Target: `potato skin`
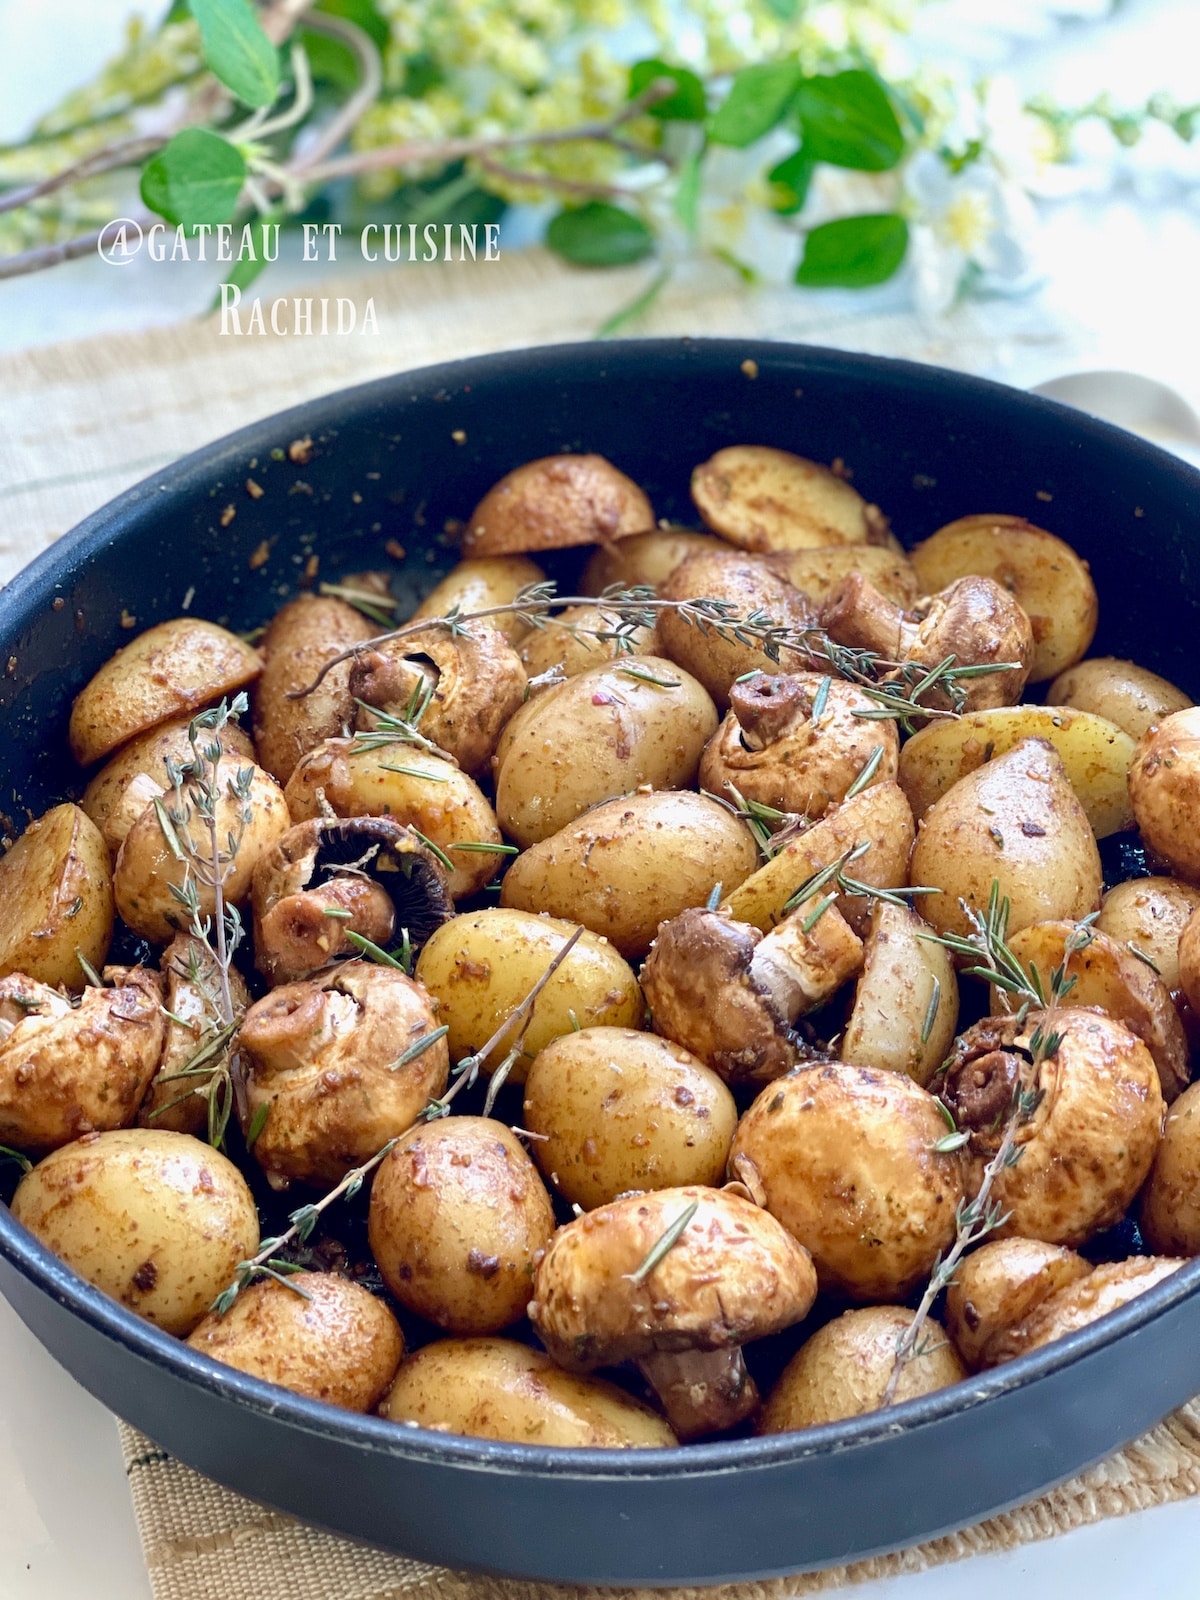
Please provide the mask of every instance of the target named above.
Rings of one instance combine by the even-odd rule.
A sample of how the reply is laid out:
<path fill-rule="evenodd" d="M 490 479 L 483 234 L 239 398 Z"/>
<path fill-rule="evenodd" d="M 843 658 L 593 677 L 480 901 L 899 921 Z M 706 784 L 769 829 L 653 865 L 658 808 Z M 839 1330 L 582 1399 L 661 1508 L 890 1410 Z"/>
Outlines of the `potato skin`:
<path fill-rule="evenodd" d="M 463 1335 L 493 1334 L 521 1319 L 532 1295 L 533 1262 L 548 1244 L 555 1225 L 552 1203 L 532 1162 L 512 1130 L 492 1118 L 453 1115 L 413 1129 L 399 1140 L 374 1175 L 368 1221 L 370 1248 L 389 1289 L 403 1305 L 448 1332 Z"/>
<path fill-rule="evenodd" d="M 1046 693 L 1047 705 L 1063 705 L 1094 713 L 1115 724 L 1136 741 L 1165 716 L 1193 705 L 1189 697 L 1167 680 L 1131 661 L 1110 657 L 1098 657 L 1078 662 L 1055 678 Z"/>
<path fill-rule="evenodd" d="M 714 535 L 679 526 L 660 527 L 653 531 L 625 538 L 614 544 L 602 544 L 589 559 L 581 580 L 579 592 L 584 595 L 599 596 L 605 588 L 615 585 L 626 587 L 645 586 L 660 589 L 667 578 L 688 556 L 703 551 L 733 551 L 735 547 Z"/>
<path fill-rule="evenodd" d="M 1086 1259 L 1066 1247 L 1017 1237 L 988 1241 L 961 1261 L 946 1295 L 945 1324 L 956 1350 L 973 1372 L 997 1365 L 1007 1333 L 1046 1299 L 1091 1273 L 1092 1267 Z"/>
<path fill-rule="evenodd" d="M 130 814 L 125 798 L 129 785 L 139 778 L 148 778 L 162 791 L 169 784 L 165 762 L 169 759 L 179 764 L 193 760 L 193 752 L 188 736 L 191 718 L 180 717 L 161 724 L 123 745 L 91 779 L 79 803 L 103 834 L 114 857 L 136 816 Z M 256 758 L 254 745 L 249 735 L 235 722 L 230 722 L 217 732 L 206 730 L 202 736 L 205 742 L 218 742 L 225 753 L 253 762 Z"/>
<path fill-rule="evenodd" d="M 628 1191 L 670 1188 L 688 1184 L 716 1186 L 721 1182 L 737 1122 L 735 1099 L 719 1077 L 683 1048 L 657 1036 L 623 1028 L 593 1027 L 559 1037 L 538 1054 L 526 1078 L 523 1125 L 547 1137 L 533 1142 L 531 1153 L 544 1176 L 565 1199 L 590 1210 Z"/>
<path fill-rule="evenodd" d="M 1033 923 L 1062 919 L 1076 921 L 1098 907 L 1103 882 L 1096 840 L 1053 747 L 1043 740 L 1023 740 L 1013 749 L 956 782 L 922 817 L 912 855 L 912 882 L 937 888 L 940 893 L 921 896 L 921 914 L 939 931 L 969 935 L 974 930 L 962 900 L 981 916 L 987 908 L 994 880 L 1012 903 L 1008 928 L 1012 934 Z"/>
<path fill-rule="evenodd" d="M 1194 824 L 1200 802 L 1200 706 L 1172 713 L 1150 729 L 1137 744 L 1129 778 L 1129 791 L 1136 822 L 1148 847 L 1170 866 L 1174 874 L 1192 883 L 1200 883 L 1200 830 Z"/>
<path fill-rule="evenodd" d="M 437 1002 L 439 1021 L 449 1025 L 447 1041 L 453 1061 L 478 1052 L 538 981 L 578 924 L 503 907 L 493 907 L 455 917 L 425 941 L 414 972 Z M 638 983 L 629 965 L 606 940 L 586 931 L 536 1000 L 522 1043 L 522 1051 L 509 1076 L 510 1083 L 522 1083 L 531 1061 L 555 1038 L 595 1026 L 634 1027 L 642 1021 L 644 1006 Z M 487 1071 L 498 1063 L 508 1046 L 503 1043 L 482 1064 Z"/>
<path fill-rule="evenodd" d="M 462 542 L 463 556 L 476 557 L 532 552 L 598 542 L 605 543 L 654 529 L 655 521 L 652 505 L 639 487 L 601 455 L 548 455 L 513 469 L 488 491 L 472 514 Z"/>
<path fill-rule="evenodd" d="M 647 785 L 655 789 L 683 789 L 693 781 L 706 743 L 717 730 L 717 712 L 706 690 L 686 672 L 660 657 L 644 656 L 634 664 L 600 664 L 535 697 L 515 713 L 501 735 L 494 758 L 497 818 L 503 830 L 523 848 L 550 837 L 596 804 Z"/>
<path fill-rule="evenodd" d="M 435 1341 L 405 1360 L 379 1410 L 386 1419 L 445 1432 L 525 1444 L 561 1447 L 657 1448 L 676 1446 L 677 1439 L 661 1416 L 606 1380 L 563 1372 L 544 1352 L 510 1340 L 477 1338 Z"/>
<path fill-rule="evenodd" d="M 866 543 L 886 531 L 886 519 L 844 480 L 822 465 L 784 450 L 758 445 L 724 447 L 692 471 L 691 494 L 706 524 L 742 549 L 761 551 L 816 548 L 832 545 Z"/>
<path fill-rule="evenodd" d="M 263 1279 L 241 1290 L 229 1311 L 220 1317 L 210 1312 L 186 1340 L 194 1349 L 230 1367 L 312 1399 L 359 1413 L 371 1411 L 390 1384 L 405 1350 L 400 1326 L 384 1302 L 356 1283 L 330 1273 L 300 1272 L 289 1276 L 288 1285 Z"/>
<path fill-rule="evenodd" d="M 629 960 L 646 954 L 659 924 L 691 906 L 702 905 L 716 884 L 734 888 L 750 875 L 758 859 L 757 847 L 746 825 L 716 801 L 688 792 L 663 791 L 635 794 L 596 806 L 576 821 L 528 849 L 511 865 L 502 885 L 501 906 L 574 919 L 608 940 Z"/>
<path fill-rule="evenodd" d="M 812 1335 L 788 1363 L 765 1403 L 756 1431 L 761 1435 L 795 1431 L 868 1413 L 880 1407 L 894 1364 L 897 1341 L 912 1322 L 915 1313 L 902 1306 L 878 1305 L 846 1311 Z M 930 1317 L 924 1327 L 931 1349 L 907 1361 L 896 1386 L 896 1404 L 963 1381 L 969 1375 L 937 1321 Z"/>
<path fill-rule="evenodd" d="M 1062 1289 L 1039 1305 L 1017 1326 L 997 1341 L 1000 1362 L 1013 1359 L 1068 1335 L 1123 1306 L 1163 1281 L 1186 1263 L 1182 1260 L 1153 1256 L 1131 1258 L 1124 1261 L 1101 1264 L 1077 1282 Z"/>
<path fill-rule="evenodd" d="M 169 886 L 183 887 L 186 864 L 176 859 L 163 834 L 155 808 L 150 804 L 129 830 L 119 851 L 113 872 L 113 889 L 117 910 L 131 929 L 154 942 L 167 943 L 188 920 Z M 249 896 L 253 872 L 259 858 L 291 825 L 283 791 L 265 771 L 236 757 L 222 756 L 214 774 L 220 797 L 217 804 L 218 838 L 223 842 L 230 831 L 237 832 L 241 803 L 230 795 L 229 785 L 246 769 L 253 773 L 249 800 L 250 818 L 224 886 L 225 900 L 238 905 Z M 210 849 L 206 826 L 196 813 L 187 831 L 205 859 Z M 201 883 L 198 887 L 202 915 L 211 916 L 215 903 L 214 890 Z"/>
<path fill-rule="evenodd" d="M 532 630 L 519 647 L 519 657 L 530 679 L 553 672 L 569 678 L 618 658 L 626 660 L 660 654 L 656 628 L 637 627 L 622 635 L 629 648 L 615 640 L 593 637 L 598 633 L 615 632 L 622 622 L 617 614 L 600 605 L 567 607 L 539 628 Z"/>
<path fill-rule="evenodd" d="M 241 1172 L 219 1151 L 187 1135 L 158 1130 L 126 1129 L 90 1134 L 51 1153 L 20 1181 L 11 1206 L 13 1216 L 87 1281 L 165 1331 L 185 1338 L 202 1319 L 216 1295 L 233 1279 L 238 1262 L 251 1258 L 259 1247 L 259 1225 L 253 1198 Z"/>
<path fill-rule="evenodd" d="M 507 555 L 463 560 L 457 563 L 425 598 L 409 620 L 414 621 L 443 617 L 456 607 L 461 615 L 511 603 L 522 588 L 545 581 L 545 572 L 537 564 L 523 556 Z M 519 644 L 530 631 L 529 625 L 516 615 L 502 615 L 487 620 L 513 645 Z"/>
<path fill-rule="evenodd" d="M 91 1131 L 115 1129 L 130 1124 L 159 1061 L 164 1038 L 163 987 L 158 975 L 140 967 L 117 973 L 118 987 L 86 987 L 77 1009 L 55 991 L 17 974 L 0 979 L 0 1016 L 11 1030 L 0 1042 L 0 1143 L 29 1152 L 45 1152 L 66 1144 Z"/>
<path fill-rule="evenodd" d="M 1181 986 L 1179 951 L 1180 937 L 1189 918 L 1200 905 L 1200 889 L 1171 878 L 1157 876 L 1128 880 L 1115 886 L 1104 895 L 1100 914 L 1094 926 L 1109 937 L 1150 957 L 1167 989 L 1177 991 Z"/>
<path fill-rule="evenodd" d="M 505 858 L 497 853 L 455 850 L 460 843 L 504 843 L 492 807 L 477 783 L 451 763 L 400 741 L 373 749 L 357 748 L 354 739 L 335 739 L 318 746 L 298 763 L 286 787 L 286 801 L 293 823 L 321 817 L 321 795 L 339 816 L 389 816 L 420 831 L 449 856 L 454 865 L 447 886 L 454 900 L 475 894 L 492 880 Z"/>
<path fill-rule="evenodd" d="M 742 1118 L 733 1145 L 729 1171 L 753 1189 L 760 1183 L 764 1205 L 812 1255 L 821 1286 L 864 1301 L 901 1299 L 926 1281 L 939 1252 L 945 1252 L 955 1235 L 955 1209 L 964 1194 L 964 1168 L 958 1152 L 940 1153 L 934 1149 L 947 1126 L 932 1096 L 905 1076 L 844 1063 L 830 1063 L 801 1069 L 766 1087 Z"/>
<path fill-rule="evenodd" d="M 80 807 L 68 803 L 54 807 L 34 822 L 0 860 L 0 902 L 6 910 L 0 929 L 0 977 L 17 972 L 50 986 L 79 987 L 84 977 L 77 950 L 97 969 L 104 965 L 112 935 L 114 914 L 113 877 L 106 843 L 97 827 Z"/>
<path fill-rule="evenodd" d="M 69 740 L 72 753 L 81 765 L 89 765 L 107 755 L 129 739 L 181 713 L 195 711 L 251 683 L 262 672 L 262 657 L 234 634 L 210 622 L 190 617 L 182 617 L 152 627 L 121 648 L 103 665 L 75 699 L 69 724 Z"/>
<path fill-rule="evenodd" d="M 853 1007 L 842 1036 L 841 1059 L 868 1067 L 905 1073 L 923 1087 L 927 1087 L 953 1043 L 958 1014 L 958 987 L 950 952 L 927 937 L 929 926 L 909 908 L 878 900 L 872 911 L 863 969 L 859 977 Z"/>
<path fill-rule="evenodd" d="M 260 645 L 265 667 L 254 691 L 254 734 L 259 763 L 281 784 L 285 785 L 300 758 L 324 740 L 343 734 L 354 725 L 356 709 L 350 687 L 351 659 L 334 666 L 311 693 L 299 699 L 288 699 L 291 693 L 308 687 L 329 660 L 350 646 L 368 640 L 378 629 L 361 613 L 337 598 L 303 595 L 289 602 L 274 616 Z"/>
<path fill-rule="evenodd" d="M 335 1185 L 351 1168 L 369 1159 L 391 1138 L 409 1128 L 432 1097 L 439 1095 L 448 1081 L 449 1065 L 445 1037 L 436 1039 L 401 1067 L 397 1060 L 437 1028 L 435 1009 L 423 987 L 397 970 L 355 960 L 317 977 L 277 987 L 247 1011 L 238 1038 L 246 1066 L 247 1128 L 265 1104 L 268 1110 L 252 1152 L 276 1188 L 294 1181 Z"/>
<path fill-rule="evenodd" d="M 858 572 L 888 599 L 907 610 L 923 593 L 920 581 L 906 554 L 898 550 L 866 544 L 852 544 L 773 552 L 764 557 L 765 564 L 819 605 L 823 604 L 842 580 L 852 572 Z"/>
<path fill-rule="evenodd" d="M 1162 1138 L 1141 1195 L 1139 1221 L 1146 1242 L 1156 1254 L 1175 1257 L 1200 1255 L 1200 1082 L 1184 1090 L 1168 1111 Z"/>

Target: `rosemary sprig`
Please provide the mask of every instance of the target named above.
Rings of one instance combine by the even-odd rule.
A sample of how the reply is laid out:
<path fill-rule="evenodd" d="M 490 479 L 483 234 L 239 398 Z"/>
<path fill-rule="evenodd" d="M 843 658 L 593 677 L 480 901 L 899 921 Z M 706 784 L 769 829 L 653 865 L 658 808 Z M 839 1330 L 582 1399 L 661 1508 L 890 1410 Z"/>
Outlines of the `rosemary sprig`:
<path fill-rule="evenodd" d="M 359 952 L 378 964 L 401 971 L 410 976 L 412 969 L 412 952 L 407 929 L 403 930 L 403 943 L 399 955 L 395 955 L 383 949 L 368 938 L 351 929 L 344 929 L 344 936 Z"/>
<path fill-rule="evenodd" d="M 623 1275 L 627 1281 L 640 1286 L 680 1239 L 698 1209 L 699 1200 L 692 1200 L 667 1227 L 633 1273 Z"/>
<path fill-rule="evenodd" d="M 319 586 L 319 594 L 340 599 L 373 621 L 385 628 L 390 625 L 398 602 L 388 594 L 336 583 L 322 582 Z"/>
<path fill-rule="evenodd" d="M 33 1162 L 22 1153 L 10 1147 L 0 1144 L 0 1164 L 11 1163 L 16 1164 L 20 1169 L 23 1175 L 33 1170 Z"/>

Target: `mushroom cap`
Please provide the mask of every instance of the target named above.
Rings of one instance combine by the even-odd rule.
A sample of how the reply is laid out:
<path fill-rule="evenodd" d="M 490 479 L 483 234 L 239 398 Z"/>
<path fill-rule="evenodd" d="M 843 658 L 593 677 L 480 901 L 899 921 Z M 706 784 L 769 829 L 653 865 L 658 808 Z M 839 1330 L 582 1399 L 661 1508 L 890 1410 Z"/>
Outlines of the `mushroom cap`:
<path fill-rule="evenodd" d="M 1007 670 L 984 674 L 962 682 L 965 698 L 961 706 L 952 706 L 949 697 L 939 692 L 925 699 L 930 706 L 975 711 L 1019 702 L 1033 663 L 1035 644 L 1031 621 L 1015 598 L 997 582 L 985 576 L 966 575 L 931 597 L 918 601 L 909 614 L 919 623 L 905 650 L 905 658 L 932 667 L 953 654 L 959 667 L 996 662 L 1011 664 Z"/>
<path fill-rule="evenodd" d="M 557 1231 L 536 1269 L 529 1318 L 555 1361 L 570 1371 L 580 1372 L 656 1353 L 728 1349 L 784 1329 L 805 1317 L 816 1295 L 816 1275 L 807 1251 L 762 1209 L 728 1191 L 688 1186 L 624 1197 L 579 1218 Z M 651 1252 L 694 1201 L 696 1209 L 680 1235 L 640 1282 L 634 1281 Z"/>
<path fill-rule="evenodd" d="M 219 992 L 219 980 L 211 951 L 191 934 L 180 932 L 162 954 L 159 964 L 165 980 L 165 1038 L 155 1073 L 139 1109 L 137 1123 L 142 1127 L 204 1136 L 209 1108 L 200 1091 L 209 1084 L 211 1073 L 184 1079 L 178 1076 L 201 1047 L 218 1033 L 220 1025 L 211 998 Z M 231 965 L 228 976 L 236 1016 L 241 1017 L 250 1003 L 248 988 L 239 971 Z M 212 1071 L 218 1070 L 230 1047 L 211 1061 Z"/>

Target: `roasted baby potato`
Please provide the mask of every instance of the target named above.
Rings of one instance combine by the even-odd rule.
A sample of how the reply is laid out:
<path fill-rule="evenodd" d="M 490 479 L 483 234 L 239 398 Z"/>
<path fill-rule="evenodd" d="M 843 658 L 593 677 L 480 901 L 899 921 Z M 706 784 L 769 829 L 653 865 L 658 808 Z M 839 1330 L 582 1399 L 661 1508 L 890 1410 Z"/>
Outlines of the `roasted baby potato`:
<path fill-rule="evenodd" d="M 300 595 L 275 614 L 262 641 L 263 672 L 254 690 L 254 734 L 259 763 L 281 784 L 285 785 L 300 758 L 325 740 L 345 734 L 354 726 L 356 708 L 350 682 L 353 660 L 342 661 L 330 669 L 312 691 L 297 699 L 290 696 L 310 687 L 328 662 L 347 648 L 370 638 L 378 629 L 364 615 L 338 598 Z"/>
<path fill-rule="evenodd" d="M 692 471 L 691 494 L 706 524 L 732 543 L 751 552 L 816 548 L 833 545 L 878 542 L 887 531 L 887 522 L 877 506 L 869 505 L 843 477 L 804 457 L 764 445 L 727 446 Z"/>
<path fill-rule="evenodd" d="M 713 535 L 682 527 L 661 525 L 655 531 L 626 538 L 614 544 L 600 544 L 585 568 L 580 588 L 583 595 L 600 596 L 606 588 L 644 586 L 658 589 L 681 562 L 698 551 L 731 551 L 735 548 Z"/>
<path fill-rule="evenodd" d="M 536 563 L 522 556 L 509 555 L 463 560 L 456 564 L 419 605 L 410 620 L 417 621 L 441 617 L 456 609 L 460 615 L 511 604 L 521 590 L 545 580 L 545 573 Z M 530 625 L 514 613 L 488 619 L 513 646 L 519 644 L 530 631 Z"/>
<path fill-rule="evenodd" d="M 1073 1250 L 1036 1240 L 1015 1237 L 986 1242 L 962 1261 L 947 1292 L 945 1311 L 946 1328 L 959 1354 L 973 1371 L 993 1366 L 1005 1358 L 1008 1335 L 1033 1310 L 1056 1293 L 1090 1274 L 1092 1264 Z"/>
<path fill-rule="evenodd" d="M 912 909 L 878 900 L 872 909 L 863 965 L 849 1018 L 842 1036 L 840 1059 L 862 1066 L 904 1073 L 927 1088 L 953 1042 L 958 1018 L 958 988 L 952 958 L 943 946 L 924 936 L 933 931 Z"/>
<path fill-rule="evenodd" d="M 1196 825 L 1197 808 L 1200 803 L 1200 708 L 1193 707 L 1170 714 L 1149 729 L 1136 746 L 1129 777 L 1129 791 L 1136 822 L 1147 846 L 1167 863 L 1175 874 L 1191 883 L 1200 883 L 1200 830 Z"/>
<path fill-rule="evenodd" d="M 1153 876 L 1128 880 L 1115 886 L 1104 895 L 1100 914 L 1095 924 L 1096 928 L 1126 946 L 1141 960 L 1148 961 L 1171 992 L 1180 989 L 1179 943 L 1184 928 L 1192 914 L 1200 905 L 1200 889 L 1171 878 Z"/>
<path fill-rule="evenodd" d="M 78 988 L 85 979 L 80 957 L 98 969 L 103 965 L 112 935 L 114 910 L 113 877 L 107 846 L 99 830 L 81 808 L 69 803 L 56 806 L 34 822 L 0 860 L 0 902 L 5 908 L 0 930 L 0 976 L 18 972 L 47 985 Z"/>
<path fill-rule="evenodd" d="M 1155 1154 L 1154 1162 L 1141 1195 L 1139 1221 L 1145 1240 L 1155 1253 L 1175 1257 L 1200 1255 L 1200 1082 L 1183 1091 L 1167 1113 L 1162 1139 Z"/>
<path fill-rule="evenodd" d="M 585 606 L 580 605 L 566 608 L 529 633 L 519 646 L 520 659 L 530 679 L 562 677 L 569 678 L 620 658 L 632 666 L 636 657 L 660 655 L 656 628 L 643 626 L 623 627 L 620 616 L 599 605 Z"/>
<path fill-rule="evenodd" d="M 1058 676 L 1046 692 L 1047 704 L 1053 706 L 1064 705 L 1093 713 L 1115 724 L 1136 741 L 1165 716 L 1191 706 L 1191 700 L 1173 684 L 1133 662 L 1110 657 L 1082 660 Z"/>
<path fill-rule="evenodd" d="M 526 553 L 599 542 L 605 544 L 655 528 L 654 511 L 642 490 L 601 455 L 550 455 L 518 466 L 493 486 L 475 508 L 463 538 L 463 555 L 473 558 Z"/>
<path fill-rule="evenodd" d="M 922 593 L 920 581 L 906 554 L 888 547 L 857 543 L 772 552 L 764 557 L 764 564 L 806 595 L 816 605 L 822 605 L 841 582 L 851 573 L 860 573 L 878 591 L 901 608 L 908 609 Z"/>

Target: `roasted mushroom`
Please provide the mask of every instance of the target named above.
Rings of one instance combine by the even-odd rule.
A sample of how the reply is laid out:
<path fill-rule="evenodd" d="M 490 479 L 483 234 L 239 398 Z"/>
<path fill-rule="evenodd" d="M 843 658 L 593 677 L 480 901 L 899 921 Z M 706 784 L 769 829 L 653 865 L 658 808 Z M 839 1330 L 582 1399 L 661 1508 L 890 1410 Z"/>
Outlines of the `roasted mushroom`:
<path fill-rule="evenodd" d="M 326 739 L 343 735 L 354 726 L 356 706 L 350 685 L 351 661 L 342 661 L 331 667 L 311 691 L 299 696 L 296 691 L 308 690 L 329 662 L 347 648 L 367 640 L 377 629 L 364 615 L 340 599 L 301 594 L 274 615 L 260 646 L 265 666 L 254 691 L 254 733 L 259 762 L 280 783 L 285 785 L 300 758 Z"/>
<path fill-rule="evenodd" d="M 372 709 L 384 717 L 418 722 L 421 735 L 473 776 L 486 770 L 503 726 L 522 703 L 527 681 L 519 656 L 500 631 L 481 621 L 452 630 L 434 625 L 403 638 L 375 645 L 355 656 L 350 675 L 350 692 L 359 704 L 358 726 L 369 730 L 380 724 Z"/>
<path fill-rule="evenodd" d="M 971 711 L 1016 703 L 1021 697 L 1033 659 L 1034 641 L 1029 619 L 1014 598 L 992 579 L 975 576 L 961 577 L 943 591 L 917 601 L 909 610 L 903 610 L 858 573 L 852 573 L 834 590 L 822 609 L 821 622 L 834 640 L 846 646 L 874 651 L 888 661 L 918 663 L 932 670 L 950 656 L 959 668 L 996 665 L 998 669 L 959 682 L 965 696 L 960 705 L 939 687 L 926 694 L 922 702 L 933 708 Z"/>
<path fill-rule="evenodd" d="M 765 1082 L 790 1070 L 807 1054 L 792 1024 L 828 999 L 862 965 L 862 943 L 831 904 L 807 927 L 816 907 L 807 900 L 768 934 L 718 911 L 691 909 L 661 925 L 642 970 L 641 982 L 656 1032 L 686 1048 L 728 1082 Z"/>
<path fill-rule="evenodd" d="M 447 1047 L 425 989 L 398 970 L 354 960 L 306 981 L 280 986 L 249 1009 L 239 1032 L 239 1045 L 247 1065 L 245 1128 L 259 1125 L 252 1151 L 274 1187 L 284 1188 L 292 1181 L 332 1185 L 413 1124 L 431 1097 L 439 1095 L 450 1073 Z"/>
<path fill-rule="evenodd" d="M 1197 807 L 1200 803 L 1200 706 L 1173 712 L 1151 727 L 1138 743 L 1129 777 L 1129 790 L 1137 825 L 1148 847 L 1169 865 L 1173 873 L 1191 883 L 1200 883 L 1200 830 L 1196 826 Z"/>
<path fill-rule="evenodd" d="M 354 933 L 382 947 L 401 928 L 416 948 L 454 914 L 443 866 L 412 830 L 385 816 L 304 821 L 292 827 L 258 860 L 252 886 L 256 966 L 272 984 L 296 981 L 309 976 L 340 956 L 360 953 L 349 934 Z"/>
<path fill-rule="evenodd" d="M 51 1151 L 90 1132 L 122 1128 L 133 1122 L 138 1105 L 159 1061 L 163 1043 L 162 984 L 157 973 L 138 967 L 108 970 L 115 987 L 88 987 L 76 1008 L 65 995 L 18 973 L 0 979 L 0 1143 L 34 1153 Z"/>
<path fill-rule="evenodd" d="M 536 1269 L 529 1317 L 553 1358 L 568 1371 L 581 1372 L 633 1359 L 659 1396 L 675 1433 L 683 1440 L 734 1426 L 754 1409 L 758 1394 L 741 1357 L 741 1345 L 791 1326 L 806 1315 L 816 1294 L 816 1277 L 808 1255 L 773 1218 L 748 1201 L 726 1191 L 690 1186 L 622 1198 L 559 1229 Z"/>
<path fill-rule="evenodd" d="M 202 1136 L 209 1122 L 208 1084 L 235 1046 L 230 1030 L 222 1021 L 222 988 L 220 975 L 210 949 L 193 935 L 179 933 L 159 960 L 166 987 L 164 1009 L 167 1029 L 157 1069 L 137 1114 L 138 1126 Z M 234 1019 L 240 1021 L 250 1003 L 248 987 L 235 966 L 227 971 Z"/>
<path fill-rule="evenodd" d="M 1037 1102 L 1031 1114 L 1019 1121 L 1014 1140 L 1020 1158 L 997 1173 L 990 1196 L 1004 1215 L 996 1236 L 1017 1236 L 1075 1247 L 1121 1218 L 1149 1172 L 1162 1130 L 1164 1107 L 1157 1068 L 1146 1046 L 1124 1026 L 1099 1012 L 1078 1007 L 1058 1007 L 1049 1026 L 1057 1043 L 1032 1072 L 1033 1038 L 1043 1013 L 985 1019 L 962 1034 L 947 1063 L 941 1094 L 961 1129 L 968 1130 L 968 1194 L 978 1193 L 986 1164 L 1001 1145 L 1019 1087 Z"/>
<path fill-rule="evenodd" d="M 865 719 L 858 714 L 874 705 L 857 686 L 816 673 L 772 675 L 758 673 L 735 682 L 729 691 L 730 711 L 706 747 L 699 767 L 700 788 L 728 799 L 741 798 L 814 820 L 842 801 L 848 789 L 861 779 L 860 787 L 897 777 L 899 742 L 894 722 Z"/>

